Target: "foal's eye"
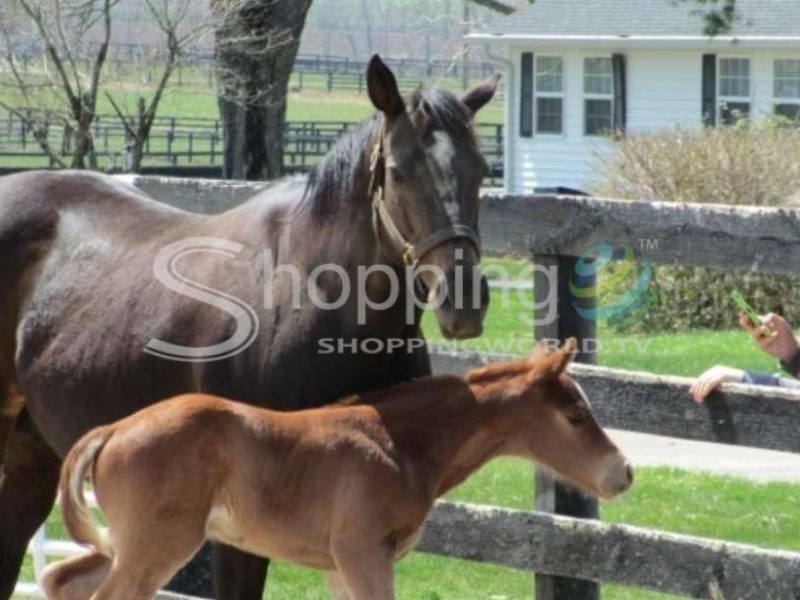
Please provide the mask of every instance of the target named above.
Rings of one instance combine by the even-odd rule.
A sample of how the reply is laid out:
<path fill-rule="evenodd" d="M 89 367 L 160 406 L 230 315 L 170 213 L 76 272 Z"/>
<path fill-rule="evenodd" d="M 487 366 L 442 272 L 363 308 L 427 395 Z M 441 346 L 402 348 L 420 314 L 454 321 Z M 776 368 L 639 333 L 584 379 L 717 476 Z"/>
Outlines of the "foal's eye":
<path fill-rule="evenodd" d="M 567 419 L 570 424 L 576 427 L 580 426 L 586 423 L 586 417 L 581 413 L 573 413 L 569 415 L 568 414 Z"/>

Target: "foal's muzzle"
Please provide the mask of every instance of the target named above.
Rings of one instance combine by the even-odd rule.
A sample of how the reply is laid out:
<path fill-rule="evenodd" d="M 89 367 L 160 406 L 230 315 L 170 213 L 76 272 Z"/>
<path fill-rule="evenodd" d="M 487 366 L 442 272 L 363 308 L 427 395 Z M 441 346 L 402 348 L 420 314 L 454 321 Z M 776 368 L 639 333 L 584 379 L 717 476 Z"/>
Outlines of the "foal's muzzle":
<path fill-rule="evenodd" d="M 611 467 L 607 471 L 602 483 L 603 491 L 603 495 L 609 497 L 613 497 L 625 492 L 633 485 L 634 473 L 631 464 L 623 458 L 612 463 Z"/>

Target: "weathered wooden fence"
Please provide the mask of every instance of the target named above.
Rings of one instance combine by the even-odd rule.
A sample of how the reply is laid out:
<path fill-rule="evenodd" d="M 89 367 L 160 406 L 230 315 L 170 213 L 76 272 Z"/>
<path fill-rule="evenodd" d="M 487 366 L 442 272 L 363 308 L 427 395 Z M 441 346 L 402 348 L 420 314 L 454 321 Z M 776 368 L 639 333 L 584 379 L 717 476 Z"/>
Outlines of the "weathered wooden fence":
<path fill-rule="evenodd" d="M 221 176 L 221 166 L 223 159 L 223 139 L 220 121 L 215 119 L 163 117 L 157 117 L 144 149 L 146 170 L 167 167 L 175 170 L 206 169 L 202 172 L 205 177 Z M 358 123 L 343 121 L 287 121 L 285 125 L 284 144 L 284 166 L 287 173 L 306 172 L 331 149 L 341 135 L 355 127 Z M 41 149 L 23 120 L 13 114 L 0 114 L 0 172 L 6 167 L 50 167 L 53 163 Z M 124 171 L 127 139 L 125 128 L 116 115 L 98 115 L 93 127 L 96 151 L 103 168 L 115 172 Z M 499 124 L 476 124 L 476 131 L 481 148 L 490 165 L 489 182 L 499 184 L 503 174 L 503 126 Z M 70 133 L 55 115 L 49 116 L 38 117 L 49 122 L 51 146 L 58 148 L 61 158 L 69 157 L 71 138 Z M 128 117 L 130 123 L 135 124 L 135 117 Z"/>
<path fill-rule="evenodd" d="M 581 518 L 596 515 L 595 502 L 564 489 L 541 475 L 537 477 L 537 512 L 439 502 L 428 522 L 419 551 L 496 564 L 537 573 L 537 600 L 580 600 L 599 597 L 599 582 L 611 582 L 699 598 L 733 600 L 800 599 L 800 553 L 780 551 Z M 656 264 L 677 264 L 792 274 L 800 270 L 800 210 L 633 202 L 572 197 L 483 195 L 480 227 L 486 254 L 526 256 L 558 267 L 559 317 L 544 331 L 561 336 L 572 333 L 594 335 L 592 327 L 579 322 L 565 292 L 575 258 L 596 244 L 645 246 L 647 258 Z M 786 390 L 729 384 L 698 407 L 688 399 L 689 380 L 575 363 L 570 370 L 586 391 L 603 426 L 688 439 L 788 451 L 800 453 L 800 395 Z M 214 214 L 231 207 L 269 185 L 131 177 L 133 183 L 156 198 L 182 208 Z M 433 354 L 435 372 L 460 372 L 496 357 L 443 350 Z"/>

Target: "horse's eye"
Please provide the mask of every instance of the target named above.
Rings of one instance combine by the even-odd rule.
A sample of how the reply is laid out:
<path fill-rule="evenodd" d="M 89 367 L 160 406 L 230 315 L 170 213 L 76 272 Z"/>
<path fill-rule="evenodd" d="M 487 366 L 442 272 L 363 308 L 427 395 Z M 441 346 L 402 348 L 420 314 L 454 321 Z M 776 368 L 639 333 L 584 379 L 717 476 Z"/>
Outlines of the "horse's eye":
<path fill-rule="evenodd" d="M 404 177 L 397 168 L 392 166 L 388 168 L 390 176 L 395 183 L 403 183 L 405 179 Z"/>
<path fill-rule="evenodd" d="M 578 427 L 586 423 L 587 419 L 586 419 L 585 415 L 579 412 L 569 414 L 567 417 L 568 422 L 573 426 Z"/>

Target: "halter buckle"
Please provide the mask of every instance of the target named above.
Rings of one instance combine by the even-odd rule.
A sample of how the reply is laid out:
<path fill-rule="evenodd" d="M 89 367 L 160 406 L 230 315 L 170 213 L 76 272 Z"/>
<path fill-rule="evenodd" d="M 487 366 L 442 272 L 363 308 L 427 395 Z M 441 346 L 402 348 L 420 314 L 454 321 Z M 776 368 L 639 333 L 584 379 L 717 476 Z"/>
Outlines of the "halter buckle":
<path fill-rule="evenodd" d="M 402 254 L 402 258 L 405 265 L 415 267 L 417 262 L 417 259 L 415 255 L 414 248 L 411 244 L 407 243 Z"/>

